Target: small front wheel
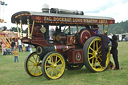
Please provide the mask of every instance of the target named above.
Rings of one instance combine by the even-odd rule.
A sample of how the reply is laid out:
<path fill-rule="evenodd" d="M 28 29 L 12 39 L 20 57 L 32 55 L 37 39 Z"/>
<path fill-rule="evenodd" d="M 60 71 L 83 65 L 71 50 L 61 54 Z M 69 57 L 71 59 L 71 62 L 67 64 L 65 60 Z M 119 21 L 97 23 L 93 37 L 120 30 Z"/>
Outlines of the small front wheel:
<path fill-rule="evenodd" d="M 43 58 L 42 65 L 42 71 L 44 75 L 47 79 L 57 79 L 61 77 L 62 77 L 63 73 L 64 75 L 65 65 L 65 59 L 64 58 L 60 53 L 56 52 L 52 51 L 54 52 L 50 52 L 44 56 L 46 57 Z"/>
<path fill-rule="evenodd" d="M 39 57 L 36 52 L 31 53 L 28 57 L 27 57 L 25 61 L 25 66 L 24 64 L 26 72 L 31 76 L 36 77 L 41 76 L 42 75 L 41 66 L 41 60 L 40 62 Z"/>

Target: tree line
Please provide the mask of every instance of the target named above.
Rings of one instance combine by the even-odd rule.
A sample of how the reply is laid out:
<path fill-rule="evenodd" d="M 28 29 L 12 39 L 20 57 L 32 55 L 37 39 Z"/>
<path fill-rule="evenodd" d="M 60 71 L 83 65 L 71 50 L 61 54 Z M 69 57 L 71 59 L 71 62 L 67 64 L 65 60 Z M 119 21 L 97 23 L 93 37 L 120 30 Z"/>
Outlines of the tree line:
<path fill-rule="evenodd" d="M 118 22 L 114 24 L 111 24 L 109 28 L 108 33 L 117 34 L 128 33 L 128 20 L 125 21 L 119 22 Z M 11 31 L 17 32 L 17 27 L 11 27 L 11 28 L 7 30 Z M 8 29 L 7 28 L 5 25 L 4 27 L 0 27 L 0 30 L 4 31 Z M 23 33 L 26 33 L 26 30 L 23 30 Z M 102 30 L 103 29 L 98 30 L 101 32 Z M 98 27 L 103 28 L 101 26 Z M 20 31 L 20 28 L 19 29 Z"/>

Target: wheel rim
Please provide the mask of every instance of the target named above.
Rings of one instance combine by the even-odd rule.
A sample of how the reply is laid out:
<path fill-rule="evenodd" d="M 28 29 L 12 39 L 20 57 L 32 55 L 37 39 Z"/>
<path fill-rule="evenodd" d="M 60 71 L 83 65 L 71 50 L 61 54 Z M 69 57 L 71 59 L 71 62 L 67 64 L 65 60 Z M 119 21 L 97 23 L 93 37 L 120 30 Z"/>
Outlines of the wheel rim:
<path fill-rule="evenodd" d="M 110 49 L 109 52 L 107 54 L 106 63 L 106 67 L 102 67 L 100 61 L 101 63 L 102 59 L 101 56 L 102 58 L 100 47 L 101 49 L 101 38 L 95 38 L 90 44 L 88 50 L 88 61 L 92 69 L 96 71 L 101 71 L 105 70 L 108 65 L 110 58 Z"/>
<path fill-rule="evenodd" d="M 51 79 L 55 79 L 59 78 L 63 75 L 65 68 L 65 63 L 64 59 L 60 54 L 56 53 L 52 53 L 52 54 L 48 56 L 45 62 L 45 71 L 47 76 Z"/>
<path fill-rule="evenodd" d="M 29 73 L 33 76 L 38 76 L 42 75 L 41 66 L 41 61 L 39 61 L 39 57 L 35 51 L 34 53 L 32 53 L 29 57 L 27 61 L 27 68 Z"/>

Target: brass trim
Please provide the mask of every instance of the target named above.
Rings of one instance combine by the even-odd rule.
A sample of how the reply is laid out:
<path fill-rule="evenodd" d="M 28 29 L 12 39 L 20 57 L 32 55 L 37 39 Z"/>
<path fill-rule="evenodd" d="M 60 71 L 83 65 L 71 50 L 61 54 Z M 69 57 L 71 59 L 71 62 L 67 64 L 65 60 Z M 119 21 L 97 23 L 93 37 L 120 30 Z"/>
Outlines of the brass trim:
<path fill-rule="evenodd" d="M 28 29 L 28 38 L 31 39 L 30 32 L 30 23 L 29 19 L 27 19 Z"/>
<path fill-rule="evenodd" d="M 103 24 L 103 33 L 105 30 L 105 24 Z"/>
<path fill-rule="evenodd" d="M 19 31 L 21 31 L 20 36 L 21 34 L 20 39 L 24 38 L 23 37 L 23 33 L 22 24 L 22 20 L 20 20 L 21 29 L 20 27 L 21 30 Z"/>
<path fill-rule="evenodd" d="M 57 47 L 58 46 L 54 45 L 55 50 L 57 53 Z"/>
<path fill-rule="evenodd" d="M 20 31 L 19 33 L 18 23 L 15 21 L 17 28 L 18 34 L 20 38 Z"/>
<path fill-rule="evenodd" d="M 33 19 L 32 29 L 31 33 L 31 37 L 32 39 L 32 35 L 34 27 L 35 21 Z"/>
<path fill-rule="evenodd" d="M 108 24 L 107 31 L 108 31 L 110 24 Z"/>
<path fill-rule="evenodd" d="M 78 25 L 77 23 L 77 34 L 79 32 Z"/>

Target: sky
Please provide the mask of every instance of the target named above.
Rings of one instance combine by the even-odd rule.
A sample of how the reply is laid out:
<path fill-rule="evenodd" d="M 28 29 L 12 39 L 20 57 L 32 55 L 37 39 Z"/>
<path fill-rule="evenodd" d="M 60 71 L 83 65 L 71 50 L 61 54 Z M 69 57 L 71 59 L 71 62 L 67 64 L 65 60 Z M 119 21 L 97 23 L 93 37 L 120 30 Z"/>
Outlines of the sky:
<path fill-rule="evenodd" d="M 84 11 L 84 15 L 99 16 L 113 17 L 115 20 L 115 22 L 119 22 L 128 20 L 128 9 L 127 11 L 128 5 L 128 0 L 0 0 L 0 1 L 4 1 L 4 2 L 9 5 L 5 6 L 1 6 L 0 4 L 0 18 L 4 18 L 4 20 L 8 23 L 4 24 L 0 23 L 0 27 L 4 25 L 5 25 L 9 28 L 13 27 L 11 26 L 16 26 L 11 23 L 11 16 L 15 13 L 21 11 L 34 11 L 41 12 L 41 11 L 43 4 L 48 4 L 49 6 L 49 8 L 56 8 L 72 10 Z"/>

